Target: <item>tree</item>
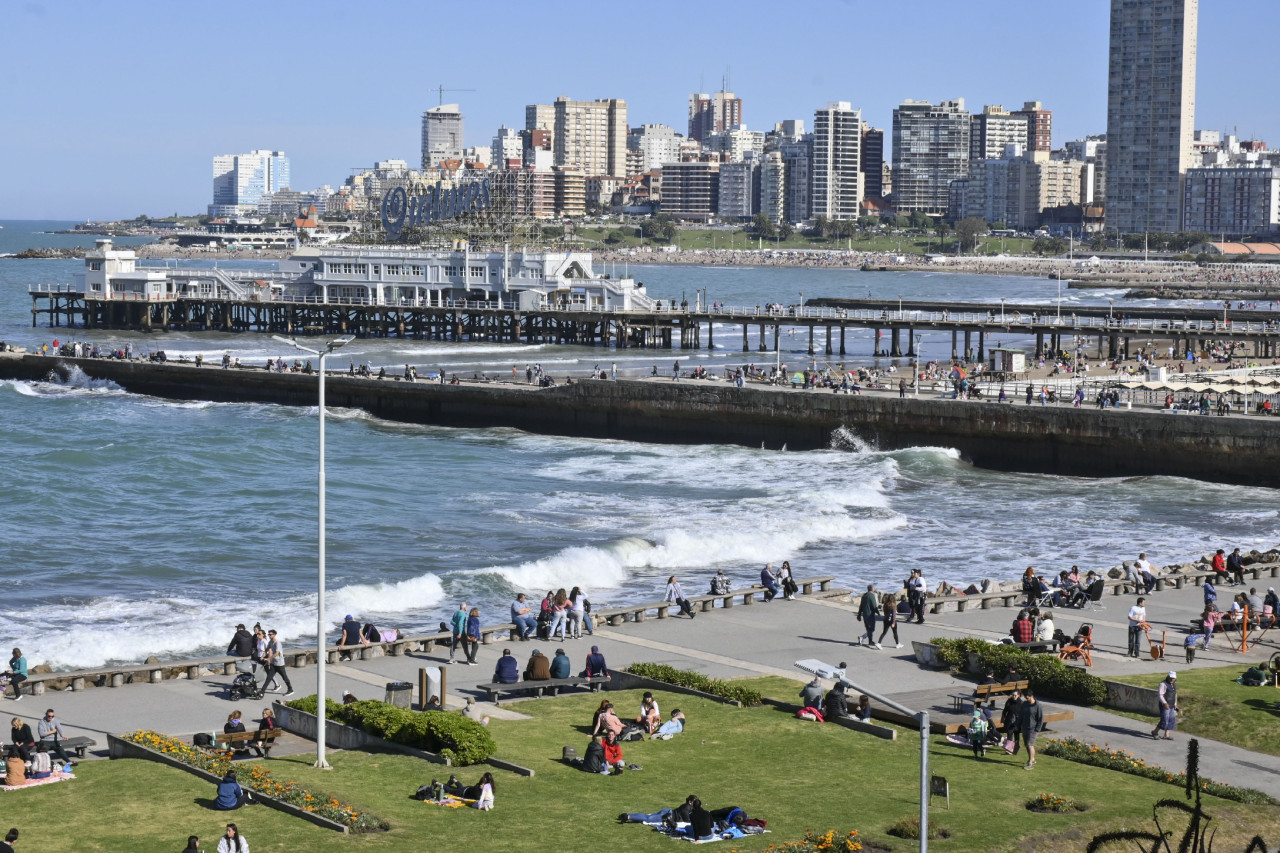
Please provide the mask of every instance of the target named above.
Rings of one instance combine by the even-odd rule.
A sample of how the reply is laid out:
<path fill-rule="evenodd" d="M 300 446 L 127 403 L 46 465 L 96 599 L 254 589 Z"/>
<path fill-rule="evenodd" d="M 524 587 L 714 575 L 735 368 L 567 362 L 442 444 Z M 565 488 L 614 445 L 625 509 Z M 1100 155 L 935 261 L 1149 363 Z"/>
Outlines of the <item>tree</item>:
<path fill-rule="evenodd" d="M 794 235 L 794 226 L 789 222 L 784 221 L 777 226 L 777 233 L 780 239 L 784 241 L 788 240 Z"/>
<path fill-rule="evenodd" d="M 890 219 L 890 224 L 893 228 L 900 229 L 904 229 L 911 226 L 911 219 L 903 214 L 896 214 Z"/>
<path fill-rule="evenodd" d="M 977 247 L 979 237 L 988 231 L 986 223 L 981 217 L 966 217 L 956 224 L 956 236 L 960 243 L 962 251 L 971 251 Z"/>
<path fill-rule="evenodd" d="M 996 231 L 1001 230 L 1008 230 L 1005 221 L 997 221 L 990 224 L 990 230 Z"/>
<path fill-rule="evenodd" d="M 757 213 L 752 222 L 752 229 L 757 237 L 768 239 L 773 239 L 777 232 L 775 224 L 765 213 Z"/>
<path fill-rule="evenodd" d="M 926 231 L 932 229 L 934 220 L 922 211 L 917 211 L 911 212 L 909 221 L 910 227 L 917 229 Z"/>
<path fill-rule="evenodd" d="M 944 221 L 939 218 L 934 227 L 934 232 L 938 235 L 940 242 L 940 249 L 945 246 L 945 238 L 951 230 L 949 225 Z"/>
<path fill-rule="evenodd" d="M 1066 241 L 1059 237 L 1038 237 L 1033 241 L 1032 250 L 1038 255 L 1057 255 L 1063 253 L 1067 247 Z"/>
<path fill-rule="evenodd" d="M 813 226 L 807 232 L 808 236 L 815 237 L 824 237 L 828 236 L 828 225 L 829 221 L 826 215 L 820 214 L 814 218 Z"/>
<path fill-rule="evenodd" d="M 857 225 L 864 229 L 872 229 L 878 227 L 880 224 L 880 220 L 878 216 L 872 215 L 863 215 L 857 219 Z"/>
<path fill-rule="evenodd" d="M 641 225 L 641 231 L 645 237 L 656 242 L 667 244 L 674 242 L 676 235 L 676 228 L 673 221 L 667 215 L 659 214 L 644 221 Z"/>
<path fill-rule="evenodd" d="M 621 229 L 612 229 L 605 237 L 605 244 L 614 245 L 624 242 L 625 236 Z"/>

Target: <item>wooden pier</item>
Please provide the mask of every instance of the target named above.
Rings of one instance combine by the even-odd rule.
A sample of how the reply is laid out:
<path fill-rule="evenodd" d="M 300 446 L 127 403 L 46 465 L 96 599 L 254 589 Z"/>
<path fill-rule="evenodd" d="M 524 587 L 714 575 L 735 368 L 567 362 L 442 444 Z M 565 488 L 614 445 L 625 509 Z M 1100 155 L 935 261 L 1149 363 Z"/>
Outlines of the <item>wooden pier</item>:
<path fill-rule="evenodd" d="M 603 311 L 574 307 L 523 309 L 509 302 L 455 302 L 444 305 L 377 305 L 352 300 L 323 302 L 172 296 L 147 299 L 103 298 L 63 289 L 32 289 L 32 326 L 46 316 L 48 325 L 100 330 L 253 332 L 294 336 L 347 334 L 371 338 L 384 338 L 694 350 L 714 348 L 716 332 L 729 338 L 720 347 L 740 346 L 743 353 L 777 351 L 785 329 L 807 333 L 807 354 L 846 355 L 850 331 L 870 330 L 876 355 L 914 358 L 922 333 L 929 333 L 928 354 L 932 359 L 957 358 L 985 361 L 989 335 L 1034 337 L 1036 353 L 1081 349 L 1088 357 L 1123 357 L 1154 342 L 1173 343 L 1179 351 L 1196 350 L 1207 341 L 1233 341 L 1252 357 L 1273 358 L 1280 354 L 1280 324 L 1273 312 L 1141 307 L 1118 312 L 1114 308 L 1073 306 L 1067 315 L 1039 305 L 974 303 L 825 299 L 775 312 L 758 305 L 697 310 L 674 305 L 664 310 Z M 950 348 L 938 340 L 939 334 L 950 332 Z"/>

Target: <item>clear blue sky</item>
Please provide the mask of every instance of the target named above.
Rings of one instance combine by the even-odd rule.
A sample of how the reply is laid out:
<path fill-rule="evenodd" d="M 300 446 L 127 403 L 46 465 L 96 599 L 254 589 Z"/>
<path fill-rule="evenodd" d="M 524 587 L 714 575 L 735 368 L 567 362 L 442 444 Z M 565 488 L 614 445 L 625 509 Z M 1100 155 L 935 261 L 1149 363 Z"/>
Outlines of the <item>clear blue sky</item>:
<path fill-rule="evenodd" d="M 965 98 L 970 109 L 1039 99 L 1054 112 L 1054 143 L 1105 130 L 1109 3 L 1104 0 L 1059 4 L 1005 0 L 912 0 L 908 3 L 822 0 L 793 6 L 759 0 L 736 3 L 487 2 L 470 4 L 423 2 L 140 2 L 136 0 L 6 0 L 0 4 L 0 218 L 105 218 L 202 212 L 211 195 L 211 157 L 265 147 L 290 155 L 294 190 L 341 184 L 351 168 L 393 157 L 418 162 L 421 111 L 438 103 L 432 85 L 476 89 L 444 96 L 463 105 L 468 145 L 487 145 L 499 124 L 520 128 L 526 103 L 549 103 L 557 96 L 627 99 L 629 124 L 665 123 L 685 132 L 687 94 L 715 89 L 727 67 L 749 127 L 762 130 L 787 117 L 812 121 L 813 110 L 832 100 L 849 100 L 874 125 L 889 129 L 893 107 L 905 98 Z M 1280 3 L 1239 4 L 1200 0 L 1197 128 L 1231 129 L 1280 147 L 1280 113 L 1267 93 L 1280 74 Z"/>

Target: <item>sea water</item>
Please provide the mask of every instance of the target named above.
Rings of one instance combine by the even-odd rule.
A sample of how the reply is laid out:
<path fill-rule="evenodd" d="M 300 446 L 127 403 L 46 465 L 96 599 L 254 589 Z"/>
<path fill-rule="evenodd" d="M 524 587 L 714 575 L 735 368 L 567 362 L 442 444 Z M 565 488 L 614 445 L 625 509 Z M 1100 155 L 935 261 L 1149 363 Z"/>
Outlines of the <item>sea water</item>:
<path fill-rule="evenodd" d="M 512 595 L 581 585 L 595 606 L 657 598 L 668 576 L 676 574 L 689 594 L 702 593 L 718 567 L 740 584 L 756 581 L 763 563 L 790 560 L 797 576 L 833 575 L 846 587 L 895 586 L 917 565 L 932 585 L 1014 577 L 1030 564 L 1042 570 L 1107 568 L 1144 550 L 1159 564 L 1182 561 L 1218 547 L 1270 548 L 1280 537 L 1275 491 L 1158 477 L 1093 480 L 973 469 L 950 447 L 921 447 L 887 453 L 837 436 L 830 449 L 791 453 L 722 445 L 678 446 L 533 435 L 510 429 L 452 429 L 396 424 L 340 408 L 327 422 L 328 606 L 332 632 L 343 615 L 406 631 L 432 630 L 463 600 L 480 608 L 483 622 L 506 621 Z M 0 382 L 0 489 L 7 509 L 0 517 L 0 572 L 6 592 L 6 643 L 22 647 L 30 662 L 70 667 L 221 652 L 236 623 L 260 621 L 292 645 L 314 639 L 316 580 L 316 408 L 172 401 L 137 395 L 74 371 L 69 381 Z M 216 357 L 227 349 L 247 360 L 290 354 L 263 335 L 140 334 L 31 327 L 29 283 L 68 282 L 81 262 L 0 260 L 0 339 L 29 346 L 61 337 Z M 553 372 L 617 363 L 635 372 L 697 353 L 393 340 L 354 342 L 352 360 L 499 372 L 537 361 Z M 802 280 L 805 296 L 862 295 L 885 274 L 816 270 L 631 267 L 655 295 L 668 299 L 707 285 L 710 298 L 732 304 L 790 300 Z M 893 273 L 892 296 L 1056 301 L 1056 283 L 1025 278 Z M 31 223 L 0 222 L 0 250 L 19 251 L 40 239 Z M 729 350 L 700 357 L 736 364 L 744 355 Z"/>

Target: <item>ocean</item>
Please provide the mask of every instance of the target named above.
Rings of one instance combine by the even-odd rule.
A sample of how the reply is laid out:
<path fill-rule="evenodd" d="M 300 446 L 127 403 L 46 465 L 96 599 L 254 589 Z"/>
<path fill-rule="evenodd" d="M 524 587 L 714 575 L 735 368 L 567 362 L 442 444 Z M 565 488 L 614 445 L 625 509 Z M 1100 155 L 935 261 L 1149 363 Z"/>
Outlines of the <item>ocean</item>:
<path fill-rule="evenodd" d="M 480 607 L 483 622 L 505 621 L 515 591 L 539 598 L 549 589 L 581 585 L 597 606 L 656 598 L 671 573 L 698 594 L 719 567 L 741 584 L 755 579 L 763 563 L 790 560 L 797 576 L 834 575 L 846 586 L 895 585 L 919 565 L 932 585 L 1014 577 L 1030 564 L 1043 571 L 1110 567 L 1145 550 L 1158 565 L 1193 558 L 1217 547 L 1271 548 L 1280 538 L 1274 491 L 1161 477 L 1092 480 L 976 470 L 949 447 L 924 447 L 892 452 L 844 443 L 823 451 L 791 452 L 718 445 L 687 447 L 533 435 L 510 429 L 465 430 L 403 425 L 342 409 L 330 411 L 327 433 L 328 607 L 333 637 L 343 614 L 409 632 L 434 629 L 463 600 Z M 273 627 L 292 646 L 314 642 L 316 410 L 269 405 L 171 401 L 137 395 L 80 374 L 65 382 L 0 382 L 0 486 L 9 509 L 0 518 L 0 569 L 7 592 L 8 646 L 21 646 L 30 662 L 68 668 L 222 652 L 237 621 Z M 631 267 L 628 271 L 664 300 L 707 287 L 707 299 L 742 305 L 825 296 L 930 297 L 1057 304 L 1057 282 L 1029 278 L 816 270 Z M 553 376 L 616 364 L 623 376 L 669 369 L 672 359 L 716 366 L 772 357 L 735 351 L 741 333 L 725 328 L 711 353 L 386 340 L 353 342 L 337 360 L 494 374 L 540 362 Z M 0 340 L 27 346 L 72 339 L 216 358 L 227 350 L 249 363 L 291 353 L 263 335 L 95 332 L 31 327 L 29 284 L 69 282 L 82 262 L 0 259 Z M 69 223 L 0 221 L 0 255 L 39 245 L 92 244 L 92 237 L 44 235 Z M 1064 303 L 1106 301 L 1115 291 L 1064 292 Z M 783 340 L 783 361 L 804 362 L 804 339 Z M 861 336 L 845 362 L 870 363 L 870 337 Z"/>

